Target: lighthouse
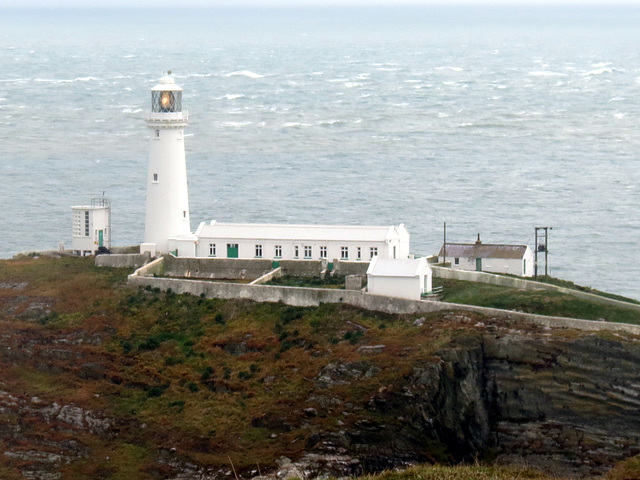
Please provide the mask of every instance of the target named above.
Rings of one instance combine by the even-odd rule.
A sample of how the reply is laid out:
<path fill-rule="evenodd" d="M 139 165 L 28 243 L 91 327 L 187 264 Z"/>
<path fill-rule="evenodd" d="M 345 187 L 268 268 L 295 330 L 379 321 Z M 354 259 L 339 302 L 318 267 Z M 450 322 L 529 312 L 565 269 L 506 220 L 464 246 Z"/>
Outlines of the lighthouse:
<path fill-rule="evenodd" d="M 141 252 L 149 251 L 152 255 L 172 252 L 177 255 L 177 245 L 189 244 L 188 239 L 191 237 L 187 177 L 184 141 L 184 129 L 188 123 L 188 113 L 182 110 L 182 88 L 176 84 L 169 71 L 151 90 L 151 108 L 146 117 L 146 123 L 151 131 L 147 180 L 147 193 L 144 244 L 141 245 Z"/>

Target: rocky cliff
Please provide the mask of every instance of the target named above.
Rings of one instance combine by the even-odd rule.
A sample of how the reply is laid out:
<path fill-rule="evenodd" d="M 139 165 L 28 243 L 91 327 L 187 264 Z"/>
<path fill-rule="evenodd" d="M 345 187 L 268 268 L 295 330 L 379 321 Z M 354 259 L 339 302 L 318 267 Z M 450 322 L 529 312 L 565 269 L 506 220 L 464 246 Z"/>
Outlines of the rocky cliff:
<path fill-rule="evenodd" d="M 555 474 L 586 477 L 602 474 L 617 461 L 640 452 L 640 383 L 637 372 L 640 361 L 640 338 L 620 333 L 596 333 L 546 329 L 473 314 L 439 313 L 424 317 L 383 315 L 338 305 L 304 309 L 275 305 L 209 300 L 154 291 L 133 291 L 123 287 L 124 275 L 90 268 L 83 261 L 65 260 L 65 264 L 0 264 L 0 477 L 7 479 L 139 478 L 210 479 L 234 478 L 231 461 L 244 478 L 272 471 L 291 477 L 326 473 L 348 475 L 418 462 L 469 462 L 477 459 L 534 466 Z"/>

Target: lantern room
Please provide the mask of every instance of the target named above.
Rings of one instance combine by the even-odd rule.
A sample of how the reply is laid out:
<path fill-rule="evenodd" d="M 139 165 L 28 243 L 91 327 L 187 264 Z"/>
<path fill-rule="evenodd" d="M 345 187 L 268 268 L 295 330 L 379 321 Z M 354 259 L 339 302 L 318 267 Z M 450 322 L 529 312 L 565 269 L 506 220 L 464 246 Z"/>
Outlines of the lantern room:
<path fill-rule="evenodd" d="M 152 104 L 151 113 L 178 113 L 182 111 L 182 88 L 175 84 L 174 80 L 171 76 L 167 75 L 160 79 L 159 84 L 152 88 L 151 92 L 152 96 L 151 100 Z"/>

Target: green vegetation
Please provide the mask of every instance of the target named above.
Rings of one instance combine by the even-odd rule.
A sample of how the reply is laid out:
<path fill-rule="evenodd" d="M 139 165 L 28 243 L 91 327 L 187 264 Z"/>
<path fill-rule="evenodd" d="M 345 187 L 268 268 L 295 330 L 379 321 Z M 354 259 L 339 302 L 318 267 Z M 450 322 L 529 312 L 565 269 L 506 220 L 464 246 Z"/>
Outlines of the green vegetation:
<path fill-rule="evenodd" d="M 367 475 L 358 477 L 358 480 L 458 480 L 462 479 L 467 480 L 563 480 L 559 477 L 551 477 L 540 473 L 532 469 L 510 467 L 494 466 L 457 466 L 453 467 L 438 465 L 425 465 L 414 467 L 399 471 L 389 471 L 376 475 Z"/>
<path fill-rule="evenodd" d="M 444 286 L 444 291 L 441 300 L 446 302 L 473 305 L 519 311 L 543 315 L 597 320 L 602 319 L 612 322 L 620 322 L 640 324 L 640 311 L 619 307 L 598 304 L 591 301 L 580 299 L 569 294 L 551 291 L 526 291 L 513 288 L 456 280 L 452 280 L 436 278 L 433 286 Z"/>
<path fill-rule="evenodd" d="M 629 303 L 640 304 L 640 301 L 614 294 L 604 292 L 584 286 L 578 285 L 573 282 L 548 276 L 538 276 L 538 281 L 551 284 L 570 289 L 577 290 L 625 302 Z"/>
<path fill-rule="evenodd" d="M 93 419 L 107 418 L 113 427 L 104 434 L 43 421 L 32 413 L 18 419 L 6 408 L 1 419 L 9 433 L 18 424 L 19 440 L 2 443 L 3 451 L 14 449 L 30 450 L 30 445 L 80 445 L 91 454 L 82 453 L 60 466 L 62 478 L 72 480 L 88 478 L 131 479 L 173 478 L 170 463 L 228 467 L 230 457 L 239 471 L 274 465 L 282 455 L 297 459 L 314 436 L 382 422 L 397 432 L 406 420 L 385 416 L 368 405 L 382 391 L 402 391 L 404 381 L 414 373 L 416 366 L 433 364 L 440 350 L 457 348 L 478 339 L 483 331 L 472 326 L 483 316 L 467 312 L 468 325 L 451 321 L 445 313 L 398 316 L 371 312 L 337 304 L 324 304 L 316 308 L 209 299 L 151 288 L 133 289 L 126 286 L 127 269 L 95 268 L 91 258 L 28 258 L 0 262 L 0 357 L 3 369 L 2 392 L 12 392 L 21 399 L 39 399 L 33 405 L 70 405 L 95 413 Z M 551 312 L 570 311 L 583 317 L 596 306 L 580 306 L 545 293 L 543 297 L 481 285 L 445 284 L 445 300 Z M 408 479 L 547 479 L 530 471 L 492 467 L 421 467 L 402 473 L 385 473 L 380 478 L 403 475 Z M 362 369 L 362 377 L 321 390 L 315 387 L 321 372 L 330 364 L 340 362 Z M 445 445 L 434 440 L 422 454 L 434 460 L 451 461 Z M 23 478 L 18 468 L 23 460 L 0 466 L 0 477 L 10 480 Z M 360 346 L 385 345 L 379 352 L 362 354 Z M 610 307 L 592 315 L 614 321 Z M 329 279 L 343 286 L 344 277 Z M 419 316 L 423 327 L 413 326 Z M 157 460 L 167 454 L 166 464 Z"/>

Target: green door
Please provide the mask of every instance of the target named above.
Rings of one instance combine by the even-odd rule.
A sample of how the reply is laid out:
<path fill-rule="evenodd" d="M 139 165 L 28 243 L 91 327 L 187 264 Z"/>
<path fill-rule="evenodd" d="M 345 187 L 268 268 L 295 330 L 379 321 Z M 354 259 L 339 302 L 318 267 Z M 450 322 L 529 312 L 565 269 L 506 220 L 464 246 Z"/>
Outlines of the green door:
<path fill-rule="evenodd" d="M 238 258 L 238 244 L 227 244 L 227 258 Z"/>
<path fill-rule="evenodd" d="M 480 258 L 476 258 L 476 271 L 482 271 L 482 259 Z"/>
<path fill-rule="evenodd" d="M 99 230 L 98 233 L 99 238 L 99 242 L 98 243 L 99 247 L 103 247 L 104 245 L 104 232 L 103 230 Z"/>

